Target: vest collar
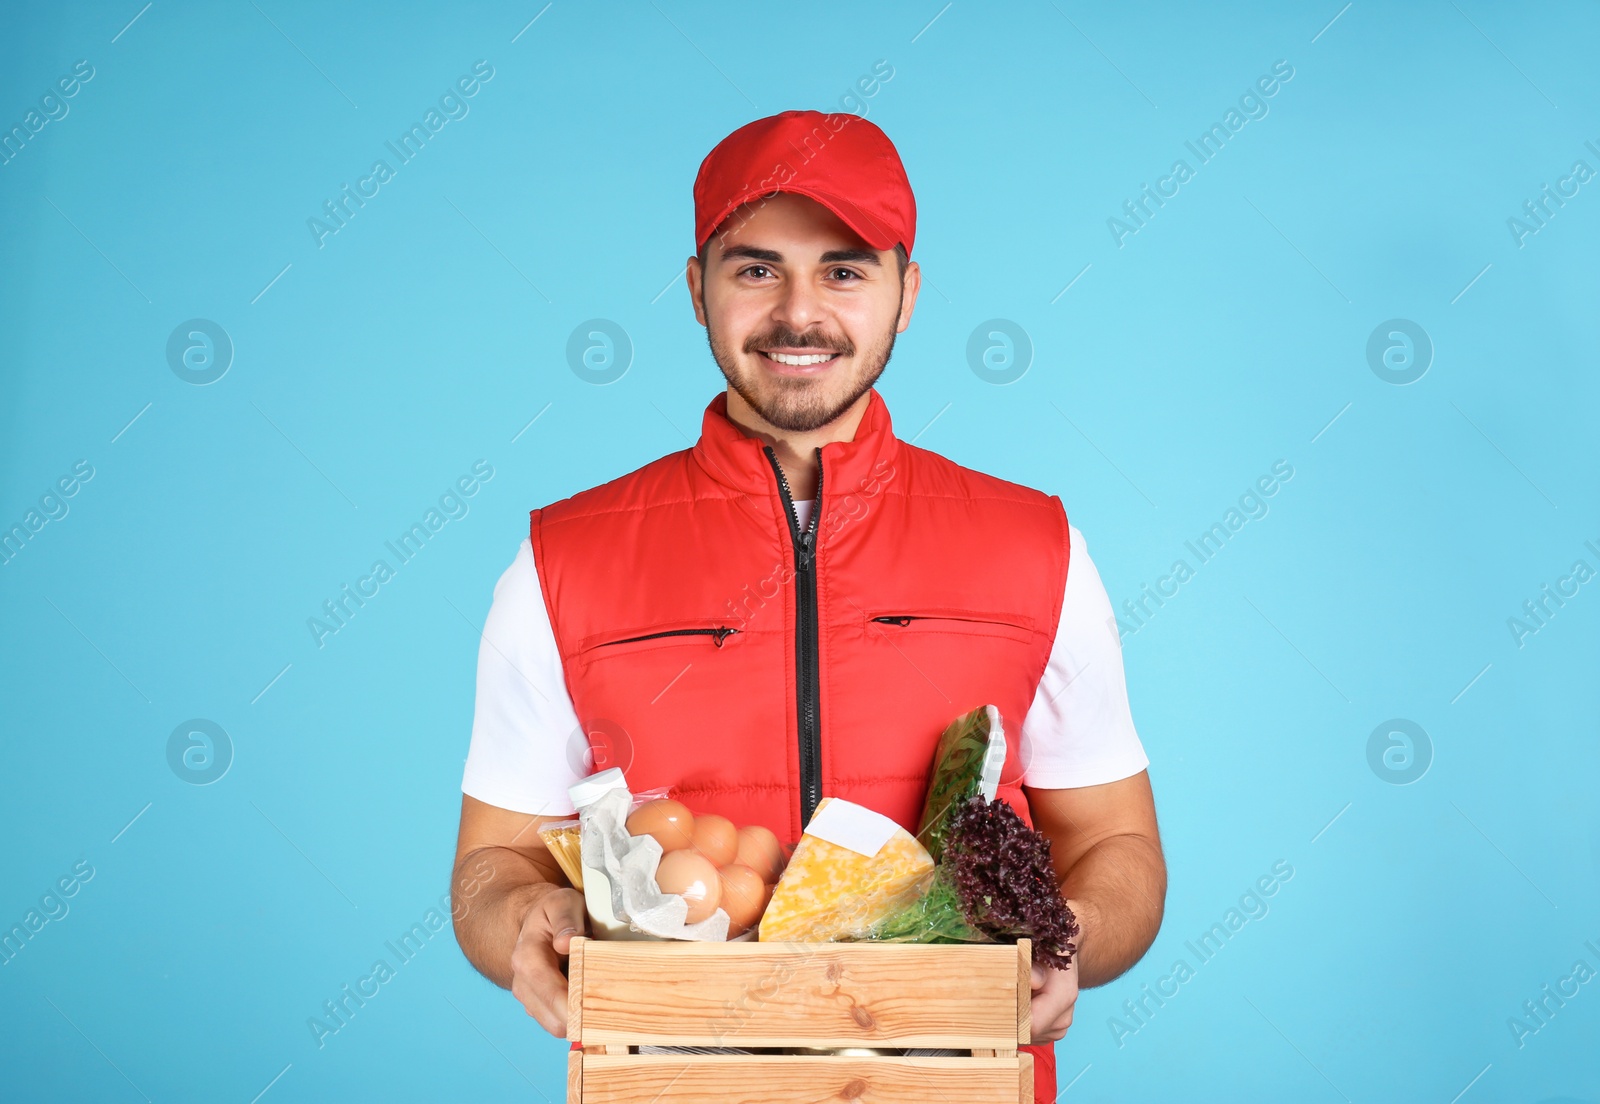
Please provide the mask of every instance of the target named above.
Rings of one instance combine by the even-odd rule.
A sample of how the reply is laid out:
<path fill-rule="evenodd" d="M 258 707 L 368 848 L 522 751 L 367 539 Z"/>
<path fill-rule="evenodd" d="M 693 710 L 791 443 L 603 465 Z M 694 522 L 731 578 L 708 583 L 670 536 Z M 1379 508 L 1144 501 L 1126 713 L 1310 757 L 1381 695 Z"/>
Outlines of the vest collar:
<path fill-rule="evenodd" d="M 715 480 L 738 491 L 751 494 L 777 494 L 776 482 L 761 439 L 750 436 L 727 417 L 727 393 L 723 390 L 710 401 L 703 416 L 701 437 L 691 451 L 698 464 Z M 830 442 L 822 447 L 823 488 L 830 499 L 836 495 L 858 492 L 891 471 L 900 444 L 894 435 L 889 411 L 879 392 L 872 387 L 865 412 L 851 441 Z"/>

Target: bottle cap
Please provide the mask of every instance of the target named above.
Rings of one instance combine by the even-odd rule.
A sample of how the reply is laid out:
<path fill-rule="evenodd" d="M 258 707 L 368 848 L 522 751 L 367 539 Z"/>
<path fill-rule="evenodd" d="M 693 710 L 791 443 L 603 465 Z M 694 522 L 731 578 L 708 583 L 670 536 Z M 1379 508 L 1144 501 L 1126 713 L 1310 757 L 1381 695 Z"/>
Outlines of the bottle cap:
<path fill-rule="evenodd" d="M 568 787 L 569 796 L 575 808 L 580 810 L 597 800 L 604 794 L 615 789 L 628 789 L 622 768 L 613 767 L 584 778 Z"/>

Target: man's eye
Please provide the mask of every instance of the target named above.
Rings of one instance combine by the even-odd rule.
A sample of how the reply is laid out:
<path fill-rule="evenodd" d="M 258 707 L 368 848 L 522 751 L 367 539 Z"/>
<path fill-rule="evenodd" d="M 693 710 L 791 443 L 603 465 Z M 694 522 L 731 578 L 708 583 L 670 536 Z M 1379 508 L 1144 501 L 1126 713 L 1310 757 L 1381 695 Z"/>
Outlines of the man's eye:
<path fill-rule="evenodd" d="M 771 273 L 764 265 L 752 265 L 742 271 L 740 275 L 753 276 L 757 278 L 762 278 Z"/>
<path fill-rule="evenodd" d="M 832 278 L 846 282 L 858 279 L 860 275 L 853 270 L 846 268 L 837 268 L 832 271 Z"/>

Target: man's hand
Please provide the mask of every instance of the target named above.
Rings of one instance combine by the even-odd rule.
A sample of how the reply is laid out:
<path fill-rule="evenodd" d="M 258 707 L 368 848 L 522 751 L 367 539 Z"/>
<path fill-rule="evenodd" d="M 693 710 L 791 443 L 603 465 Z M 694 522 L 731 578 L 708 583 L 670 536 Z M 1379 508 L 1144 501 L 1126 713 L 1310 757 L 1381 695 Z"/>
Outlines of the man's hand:
<path fill-rule="evenodd" d="M 1032 966 L 1032 990 L 1031 1009 L 1032 1045 L 1043 1045 L 1058 1041 L 1065 1036 L 1072 1022 L 1074 1008 L 1079 992 L 1077 955 L 1067 970 L 1058 970 L 1035 962 Z M 1082 905 L 1069 900 L 1068 907 L 1080 918 Z M 1081 935 L 1077 942 L 1081 945 Z"/>
<path fill-rule="evenodd" d="M 452 914 L 457 941 L 469 962 L 492 983 L 510 991 L 550 1034 L 564 1038 L 567 1027 L 567 980 L 563 969 L 574 937 L 588 931 L 584 896 L 572 887 L 538 832 L 545 823 L 571 818 L 557 815 L 531 815 L 495 807 L 464 794 L 453 879 L 454 891 Z M 470 881 L 463 873 L 470 866 L 474 872 Z"/>
<path fill-rule="evenodd" d="M 566 1038 L 568 1017 L 568 980 L 563 968 L 573 936 L 588 934 L 584 895 L 575 889 L 548 884 L 527 910 L 511 955 L 512 993 L 545 1030 L 557 1038 Z"/>
<path fill-rule="evenodd" d="M 1131 968 L 1153 944 L 1163 916 L 1167 877 L 1147 770 L 1111 783 L 1071 788 L 1042 789 L 1025 787 L 1034 827 L 1051 840 L 1051 858 L 1064 896 L 1069 900 L 1082 928 L 1074 961 L 1077 987 L 1090 988 L 1105 985 Z"/>

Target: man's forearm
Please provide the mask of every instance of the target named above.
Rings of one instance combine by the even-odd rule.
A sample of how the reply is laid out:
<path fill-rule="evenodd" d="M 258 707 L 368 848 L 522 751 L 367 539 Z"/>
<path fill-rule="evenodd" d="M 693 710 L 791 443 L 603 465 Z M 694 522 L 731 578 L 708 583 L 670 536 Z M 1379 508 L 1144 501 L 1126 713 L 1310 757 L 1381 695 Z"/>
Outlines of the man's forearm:
<path fill-rule="evenodd" d="M 1134 966 L 1155 939 L 1163 913 L 1167 876 L 1159 845 L 1141 835 L 1116 835 L 1100 841 L 1083 854 L 1064 877 L 1061 893 L 1073 904 L 1080 926 L 1077 961 L 1080 989 L 1106 984 Z"/>
<path fill-rule="evenodd" d="M 483 847 L 468 854 L 458 866 L 452 884 L 452 917 L 458 945 L 477 970 L 500 987 L 510 989 L 512 982 L 511 957 L 525 916 L 537 897 L 553 888 L 570 884 L 553 862 L 547 869 L 516 850 L 502 847 Z"/>

